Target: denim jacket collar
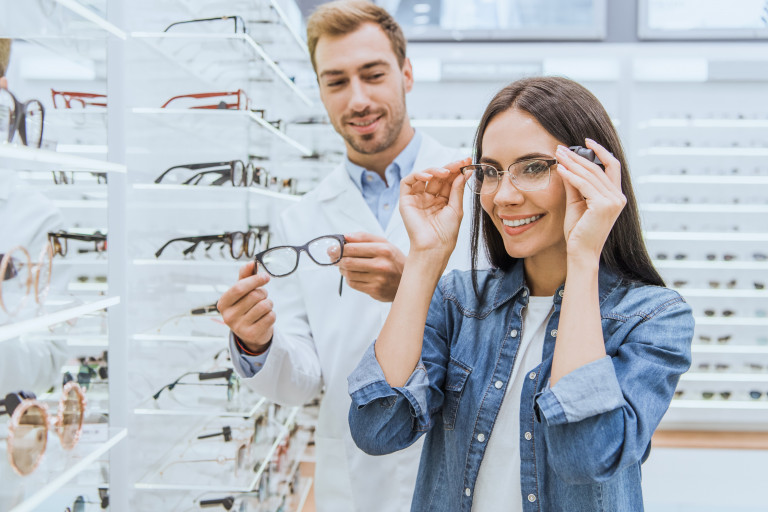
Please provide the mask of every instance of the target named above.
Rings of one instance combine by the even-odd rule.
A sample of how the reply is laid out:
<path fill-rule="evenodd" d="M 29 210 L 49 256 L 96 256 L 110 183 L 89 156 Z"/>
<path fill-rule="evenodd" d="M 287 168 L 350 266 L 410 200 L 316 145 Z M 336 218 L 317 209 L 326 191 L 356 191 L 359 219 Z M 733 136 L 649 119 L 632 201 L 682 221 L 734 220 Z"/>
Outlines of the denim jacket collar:
<path fill-rule="evenodd" d="M 496 269 L 497 275 L 494 285 L 496 288 L 493 300 L 489 305 L 491 311 L 498 308 L 524 291 L 523 299 L 527 304 L 527 297 L 530 291 L 525 282 L 524 264 L 522 259 L 518 259 L 507 272 Z M 621 277 L 603 265 L 601 265 L 598 272 L 599 300 L 601 308 L 608 297 L 621 283 Z M 564 283 L 558 287 L 554 297 L 554 304 L 561 304 L 564 288 Z"/>

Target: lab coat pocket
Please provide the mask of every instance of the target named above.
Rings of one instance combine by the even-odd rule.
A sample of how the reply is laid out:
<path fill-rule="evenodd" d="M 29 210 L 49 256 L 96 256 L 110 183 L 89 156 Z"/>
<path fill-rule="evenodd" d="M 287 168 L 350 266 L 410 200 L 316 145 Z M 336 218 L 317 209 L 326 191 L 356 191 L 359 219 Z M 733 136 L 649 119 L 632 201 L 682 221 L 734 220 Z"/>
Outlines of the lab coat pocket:
<path fill-rule="evenodd" d="M 444 427 L 447 430 L 453 430 L 458 410 L 459 402 L 465 386 L 468 377 L 472 370 L 470 367 L 451 357 L 448 365 L 445 382 L 445 394 L 442 414 Z"/>

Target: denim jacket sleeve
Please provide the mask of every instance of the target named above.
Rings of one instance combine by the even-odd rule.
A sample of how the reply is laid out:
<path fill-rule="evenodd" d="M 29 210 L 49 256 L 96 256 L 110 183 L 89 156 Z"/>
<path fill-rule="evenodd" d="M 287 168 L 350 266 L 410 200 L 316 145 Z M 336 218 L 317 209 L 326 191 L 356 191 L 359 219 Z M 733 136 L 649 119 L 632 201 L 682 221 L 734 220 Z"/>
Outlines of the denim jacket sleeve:
<path fill-rule="evenodd" d="M 432 427 L 434 416 L 440 412 L 443 401 L 443 386 L 449 354 L 446 332 L 445 304 L 439 285 L 431 300 L 426 323 L 421 356 L 415 369 L 404 386 L 393 388 L 387 383 L 374 351 L 375 341 L 368 349 L 357 367 L 348 378 L 348 388 L 352 401 L 349 413 L 349 422 L 352 436 L 359 448 L 368 454 L 379 455 L 391 453 L 409 446 Z"/>
<path fill-rule="evenodd" d="M 561 378 L 555 386 L 546 388 L 536 396 L 537 414 L 544 424 L 550 464 L 561 478 L 568 483 L 581 484 L 605 481 L 628 466 L 642 461 L 647 455 L 652 435 L 669 406 L 680 376 L 690 367 L 694 322 L 690 306 L 679 296 L 660 305 L 652 314 L 642 316 L 638 322 L 628 322 L 613 335 L 622 336 L 623 341 L 614 355 L 590 363 Z"/>

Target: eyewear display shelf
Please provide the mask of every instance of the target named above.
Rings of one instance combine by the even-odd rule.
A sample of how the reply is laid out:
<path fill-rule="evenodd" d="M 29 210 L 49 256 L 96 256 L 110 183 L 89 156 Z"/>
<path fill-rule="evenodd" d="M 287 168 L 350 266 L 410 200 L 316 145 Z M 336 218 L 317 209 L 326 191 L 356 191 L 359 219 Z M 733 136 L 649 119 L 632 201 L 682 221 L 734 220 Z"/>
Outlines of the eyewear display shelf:
<path fill-rule="evenodd" d="M 105 17 L 107 1 L 94 4 L 72 0 L 54 0 L 47 2 L 2 3 L 0 35 L 13 38 L 10 61 L 9 88 L 21 101 L 38 98 L 45 110 L 41 148 L 21 145 L 18 135 L 12 144 L 0 143 L 0 179 L 17 178 L 24 188 L 42 194 L 61 221 L 57 229 L 75 233 L 99 230 L 109 235 L 111 249 L 120 249 L 120 243 L 111 244 L 121 230 L 114 198 L 127 169 L 120 157 L 122 143 L 118 119 L 113 119 L 104 107 L 75 112 L 53 106 L 51 89 L 105 91 L 108 87 L 104 65 L 113 52 L 109 48 L 113 39 L 121 41 L 127 36 Z M 77 372 L 76 359 L 106 352 L 111 360 L 121 359 L 112 349 L 121 344 L 121 330 L 116 322 L 126 298 L 120 281 L 111 279 L 121 258 L 103 250 L 96 258 L 87 243 L 69 239 L 67 255 L 53 255 L 50 292 L 40 307 L 30 299 L 16 316 L 1 318 L 0 344 L 29 343 L 53 343 L 66 353 L 67 362 L 51 380 L 60 384 L 64 370 Z M 110 370 L 109 386 L 85 386 L 86 408 L 81 437 L 73 449 L 63 450 L 54 429 L 49 429 L 47 444 L 39 466 L 23 478 L 11 471 L 6 442 L 0 443 L 0 510 L 18 512 L 42 510 L 64 510 L 79 494 L 96 495 L 99 487 L 111 490 L 113 509 L 120 509 L 119 479 L 115 474 L 122 461 L 114 456 L 127 438 L 127 428 L 116 413 L 113 391 L 126 388 L 127 382 L 116 366 Z M 38 399 L 49 406 L 49 414 L 57 414 L 59 387 L 51 393 L 37 393 Z M 93 69 L 94 73 L 74 78 L 85 69 Z M 44 62 L 56 61 L 56 68 L 46 69 Z M 7 422 L 2 425 L 4 439 L 9 434 Z M 96 274 L 102 282 L 92 281 Z"/>
<path fill-rule="evenodd" d="M 646 241 L 655 265 L 669 286 L 675 288 L 694 310 L 695 324 L 691 368 L 680 380 L 675 398 L 661 425 L 667 429 L 765 431 L 768 424 L 768 292 L 768 232 L 764 221 L 768 206 L 768 136 L 768 111 L 764 99 L 768 75 L 755 75 L 754 70 L 768 68 L 768 59 L 751 44 L 736 52 L 723 50 L 693 54 L 683 45 L 675 45 L 684 48 L 682 55 L 645 55 L 633 64 L 631 152 L 636 193 L 640 202 Z"/>
<path fill-rule="evenodd" d="M 127 441 L 130 450 L 129 501 L 137 510 L 160 505 L 169 510 L 198 510 L 201 501 L 231 495 L 237 509 L 241 501 L 260 510 L 293 510 L 311 486 L 303 479 L 288 499 L 286 489 L 265 491 L 262 481 L 292 430 L 298 409 L 272 426 L 277 434 L 267 442 L 252 446 L 248 465 L 237 466 L 237 437 L 247 437 L 245 429 L 274 405 L 232 377 L 199 381 L 197 375 L 220 374 L 232 366 L 227 355 L 228 329 L 211 305 L 236 281 L 239 268 L 269 244 L 270 227 L 281 210 L 299 200 L 291 179 L 306 179 L 306 159 L 319 153 L 311 144 L 292 135 L 291 120 L 312 115 L 321 107 L 306 46 L 293 19 L 298 10 L 292 1 L 259 0 L 249 1 L 141 0 L 126 8 L 127 130 L 127 238 L 132 241 L 126 253 L 129 280 L 128 313 L 129 370 L 136 378 L 129 403 L 133 433 Z M 234 256 L 239 247 L 233 239 L 208 239 L 195 245 L 196 238 L 234 232 L 255 233 L 256 244 L 237 260 Z M 285 463 L 290 474 L 295 473 L 303 451 L 292 446 L 308 442 L 295 435 Z M 234 179 L 236 161 L 263 174 L 244 186 Z M 220 430 L 226 424 L 239 432 L 230 443 L 220 437 L 198 440 L 195 433 Z M 154 395 L 184 374 L 179 384 Z M 303 163 L 302 174 L 295 170 L 294 162 Z M 204 167 L 219 161 L 226 165 Z"/>

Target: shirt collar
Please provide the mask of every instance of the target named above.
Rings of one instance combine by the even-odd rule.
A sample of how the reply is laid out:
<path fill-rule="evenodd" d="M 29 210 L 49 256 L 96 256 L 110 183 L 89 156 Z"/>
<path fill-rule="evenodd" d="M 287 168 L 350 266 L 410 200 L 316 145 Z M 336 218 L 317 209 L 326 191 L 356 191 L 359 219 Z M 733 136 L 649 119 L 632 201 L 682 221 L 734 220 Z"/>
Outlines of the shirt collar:
<path fill-rule="evenodd" d="M 531 293 L 525 284 L 524 269 L 523 259 L 518 259 L 507 272 L 496 270 L 500 273 L 499 280 L 495 295 L 491 307 L 495 309 L 516 296 L 524 290 L 528 293 Z M 614 272 L 603 265 L 600 265 L 598 273 L 599 303 L 601 307 L 609 295 L 622 281 L 621 277 Z M 560 293 L 564 288 L 562 284 L 554 295 L 554 303 L 558 304 L 562 302 L 562 297 Z"/>
<path fill-rule="evenodd" d="M 387 168 L 394 165 L 401 178 L 411 172 L 421 146 L 422 136 L 418 130 L 414 130 L 414 135 L 406 147 L 397 155 L 393 161 Z M 364 174 L 367 169 L 352 162 L 347 156 L 345 159 L 345 168 L 356 187 L 362 192 Z"/>

